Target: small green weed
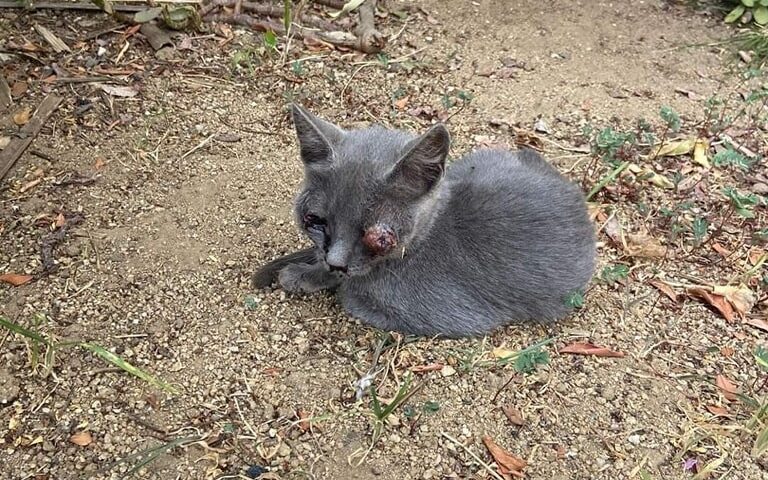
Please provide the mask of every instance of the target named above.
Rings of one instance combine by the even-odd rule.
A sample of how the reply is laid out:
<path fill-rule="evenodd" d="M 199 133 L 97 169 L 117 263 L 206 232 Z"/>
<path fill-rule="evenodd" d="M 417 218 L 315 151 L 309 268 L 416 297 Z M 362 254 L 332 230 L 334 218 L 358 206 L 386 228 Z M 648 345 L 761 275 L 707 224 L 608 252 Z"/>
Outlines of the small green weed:
<path fill-rule="evenodd" d="M 51 371 L 53 366 L 54 353 L 63 348 L 72 346 L 82 348 L 91 352 L 97 356 L 123 370 L 167 392 L 174 394 L 179 393 L 175 388 L 127 362 L 121 357 L 107 350 L 98 344 L 78 341 L 64 342 L 54 342 L 39 333 L 12 322 L 4 317 L 0 317 L 0 326 L 24 337 L 30 341 L 30 348 L 35 354 L 30 356 L 35 359 L 32 367 L 36 366 L 37 357 L 42 346 L 46 347 L 45 360 L 46 371 Z M 41 321 L 37 320 L 35 325 L 39 325 Z"/>
<path fill-rule="evenodd" d="M 705 218 L 701 217 L 696 217 L 691 224 L 691 228 L 693 236 L 694 244 L 696 246 L 700 246 L 702 243 L 707 233 L 709 226 L 709 222 Z"/>
<path fill-rule="evenodd" d="M 755 217 L 754 207 L 758 205 L 763 204 L 765 200 L 761 196 L 752 193 L 742 194 L 736 188 L 730 187 L 726 187 L 722 189 L 723 195 L 730 200 L 732 207 L 736 214 L 746 219 L 751 219 Z"/>
<path fill-rule="evenodd" d="M 604 282 L 610 285 L 614 285 L 618 282 L 627 278 L 629 273 L 629 269 L 628 266 L 621 264 L 617 264 L 613 265 L 609 265 L 603 268 L 600 274 L 600 279 Z"/>
<path fill-rule="evenodd" d="M 739 0 L 730 3 L 738 3 L 725 17 L 725 23 L 733 23 L 739 21 L 746 23 L 753 21 L 758 25 L 768 25 L 768 0 Z"/>
<path fill-rule="evenodd" d="M 732 145 L 728 144 L 726 149 L 715 154 L 712 160 L 714 165 L 720 167 L 724 167 L 733 166 L 742 170 L 747 171 L 750 169 L 757 160 L 749 158 L 734 149 Z"/>
<path fill-rule="evenodd" d="M 575 309 L 579 309 L 583 307 L 585 301 L 584 297 L 584 293 L 580 290 L 576 290 L 571 292 L 566 296 L 565 300 L 565 304 L 568 308 Z"/>

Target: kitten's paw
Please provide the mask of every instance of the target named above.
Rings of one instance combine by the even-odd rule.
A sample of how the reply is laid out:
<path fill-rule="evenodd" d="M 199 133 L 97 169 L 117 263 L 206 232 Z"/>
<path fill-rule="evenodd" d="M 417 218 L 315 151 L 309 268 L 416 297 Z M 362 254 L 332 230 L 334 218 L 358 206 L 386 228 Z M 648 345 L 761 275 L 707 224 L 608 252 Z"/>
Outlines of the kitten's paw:
<path fill-rule="evenodd" d="M 285 291 L 293 293 L 312 293 L 330 287 L 328 282 L 324 281 L 327 274 L 322 268 L 314 264 L 293 264 L 287 266 L 280 271 L 278 275 L 278 282 Z"/>

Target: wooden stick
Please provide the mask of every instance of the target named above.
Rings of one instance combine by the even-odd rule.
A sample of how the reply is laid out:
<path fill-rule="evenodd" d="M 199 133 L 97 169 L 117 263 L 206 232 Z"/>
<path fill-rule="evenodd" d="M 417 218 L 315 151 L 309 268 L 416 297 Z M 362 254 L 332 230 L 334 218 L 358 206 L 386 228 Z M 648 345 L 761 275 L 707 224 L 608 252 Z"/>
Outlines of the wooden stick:
<path fill-rule="evenodd" d="M 57 109 L 63 98 L 56 95 L 51 94 L 44 99 L 33 116 L 27 124 L 22 127 L 17 138 L 13 138 L 9 144 L 0 154 L 0 180 L 3 180 L 14 165 L 18 159 L 39 133 L 48 117 Z"/>
<path fill-rule="evenodd" d="M 41 25 L 35 24 L 34 26 L 35 30 L 39 33 L 54 50 L 57 53 L 68 52 L 72 52 L 69 46 L 51 31 L 45 27 Z"/>
<path fill-rule="evenodd" d="M 60 10 L 74 10 L 97 11 L 104 11 L 98 6 L 91 3 L 76 3 L 54 2 L 43 2 L 27 4 L 13 0 L 0 0 L 0 8 L 24 9 L 33 11 L 45 9 Z M 134 5 L 112 4 L 113 10 L 117 12 L 139 12 L 147 9 L 147 5 Z"/>
<path fill-rule="evenodd" d="M 355 32 L 359 40 L 359 44 L 357 48 L 365 53 L 378 53 L 386 46 L 386 37 L 375 28 L 375 12 L 377 0 L 365 0 L 358 10 L 359 22 Z"/>
<path fill-rule="evenodd" d="M 12 100 L 10 88 L 6 80 L 0 71 L 0 112 L 6 111 L 10 106 L 12 104 Z"/>

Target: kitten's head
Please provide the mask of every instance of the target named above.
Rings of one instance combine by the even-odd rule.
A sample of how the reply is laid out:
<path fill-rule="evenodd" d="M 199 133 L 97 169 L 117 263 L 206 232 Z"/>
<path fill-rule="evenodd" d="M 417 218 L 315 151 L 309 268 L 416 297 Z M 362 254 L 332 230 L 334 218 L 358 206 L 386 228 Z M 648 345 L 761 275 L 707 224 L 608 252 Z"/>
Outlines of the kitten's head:
<path fill-rule="evenodd" d="M 438 185 L 442 177 L 450 140 L 445 126 L 436 125 L 417 139 L 403 132 L 376 127 L 360 130 L 346 131 L 314 116 L 299 106 L 293 105 L 293 118 L 300 145 L 301 157 L 305 167 L 305 179 L 303 188 L 296 201 L 295 212 L 299 225 L 324 254 L 323 258 L 330 269 L 353 276 L 367 274 L 375 264 L 389 258 L 399 257 L 407 253 L 408 245 L 428 227 Z"/>

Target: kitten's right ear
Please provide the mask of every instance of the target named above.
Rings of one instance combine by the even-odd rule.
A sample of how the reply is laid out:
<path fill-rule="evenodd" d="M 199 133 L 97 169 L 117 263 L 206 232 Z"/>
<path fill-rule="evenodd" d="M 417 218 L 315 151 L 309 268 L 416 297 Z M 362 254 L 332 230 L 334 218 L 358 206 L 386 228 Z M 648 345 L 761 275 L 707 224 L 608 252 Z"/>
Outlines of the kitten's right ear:
<path fill-rule="evenodd" d="M 328 164 L 332 161 L 333 146 L 341 142 L 344 136 L 344 131 L 334 125 L 315 116 L 297 104 L 292 104 L 292 117 L 300 145 L 301 157 L 305 165 L 310 166 Z"/>

